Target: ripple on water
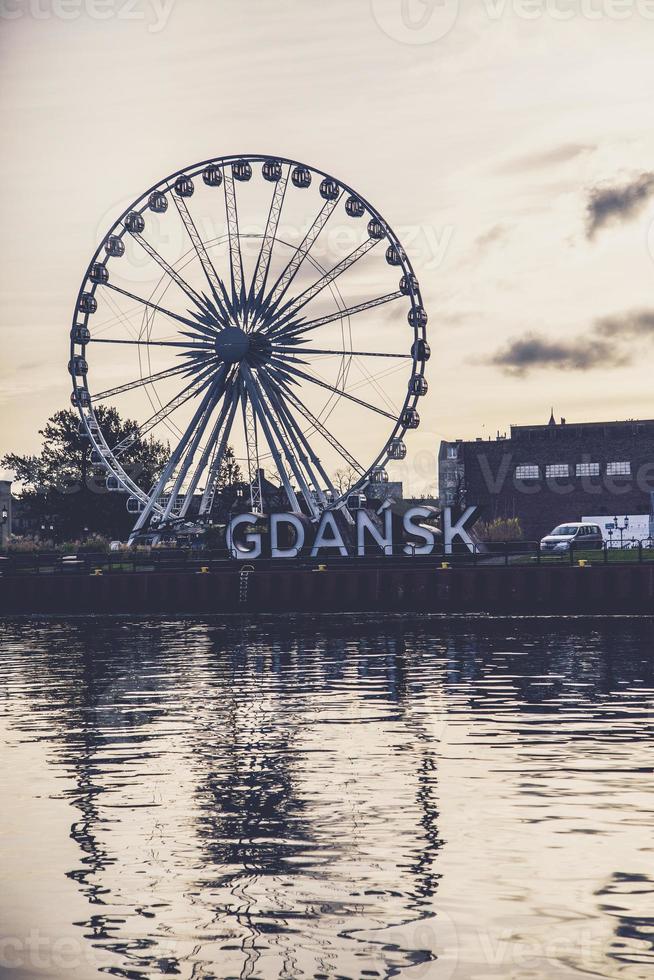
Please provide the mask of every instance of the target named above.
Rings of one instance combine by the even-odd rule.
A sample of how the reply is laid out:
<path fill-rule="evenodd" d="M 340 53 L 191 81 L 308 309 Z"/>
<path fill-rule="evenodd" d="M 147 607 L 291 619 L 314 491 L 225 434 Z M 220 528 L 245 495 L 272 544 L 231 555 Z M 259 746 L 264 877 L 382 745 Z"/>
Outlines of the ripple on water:
<path fill-rule="evenodd" d="M 6 623 L 0 654 L 4 690 L 2 724 L 9 775 L 2 815 L 4 838 L 10 842 L 4 877 L 3 918 L 14 942 L 15 976 L 85 979 L 102 973 L 125 977 L 350 977 L 505 978 L 545 980 L 583 975 L 638 980 L 654 975 L 652 800 L 653 623 L 643 620 L 445 620 L 437 618 L 335 616 L 288 619 L 146 621 L 121 619 Z M 44 933 L 37 953 L 29 931 Z M 58 925 L 49 934 L 46 907 Z"/>

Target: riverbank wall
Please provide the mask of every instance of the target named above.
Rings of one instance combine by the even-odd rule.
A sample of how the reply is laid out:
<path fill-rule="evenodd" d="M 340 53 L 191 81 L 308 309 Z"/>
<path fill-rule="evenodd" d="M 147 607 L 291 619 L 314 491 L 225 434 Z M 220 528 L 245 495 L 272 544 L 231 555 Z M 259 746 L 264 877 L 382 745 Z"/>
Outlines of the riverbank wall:
<path fill-rule="evenodd" d="M 234 563 L 212 570 L 117 572 L 74 574 L 7 574 L 0 576 L 0 616 L 31 614 L 167 614 L 263 612 L 362 611 L 447 613 L 572 614 L 654 614 L 654 564 L 541 565 L 440 567 L 419 565 L 315 568 L 262 567 Z"/>

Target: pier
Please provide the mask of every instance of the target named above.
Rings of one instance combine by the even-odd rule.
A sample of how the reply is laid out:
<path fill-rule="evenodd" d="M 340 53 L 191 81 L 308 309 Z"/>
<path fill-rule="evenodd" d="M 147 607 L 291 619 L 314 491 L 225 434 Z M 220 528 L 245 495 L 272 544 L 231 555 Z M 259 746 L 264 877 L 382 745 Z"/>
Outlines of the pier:
<path fill-rule="evenodd" d="M 654 563 L 619 563 L 576 565 L 463 565 L 444 568 L 433 562 L 325 563 L 294 567 L 285 562 L 272 563 L 213 562 L 200 559 L 178 566 L 146 566 L 136 571 L 108 570 L 92 565 L 57 573 L 6 571 L 0 578 L 0 615 L 38 614 L 79 615 L 89 614 L 298 613 L 307 611 L 465 613 L 551 614 L 654 614 Z"/>

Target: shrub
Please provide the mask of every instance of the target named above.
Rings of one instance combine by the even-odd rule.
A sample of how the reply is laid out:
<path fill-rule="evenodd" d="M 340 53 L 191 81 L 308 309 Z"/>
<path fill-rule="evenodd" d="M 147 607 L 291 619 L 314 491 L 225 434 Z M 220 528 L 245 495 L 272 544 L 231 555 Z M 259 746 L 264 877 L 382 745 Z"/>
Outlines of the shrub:
<path fill-rule="evenodd" d="M 500 542 L 517 541 L 523 539 L 523 531 L 519 517 L 514 517 L 512 518 L 497 518 L 488 522 L 480 522 L 475 525 L 475 531 L 480 540 L 486 542 Z"/>
<path fill-rule="evenodd" d="M 75 545 L 75 550 L 82 552 L 91 552 L 95 553 L 108 552 L 110 549 L 110 539 L 100 534 L 91 534 L 83 541 L 71 543 Z"/>
<path fill-rule="evenodd" d="M 78 552 L 104 553 L 109 551 L 109 539 L 101 535 L 92 534 L 84 540 L 71 540 L 55 543 L 51 540 L 34 537 L 18 537 L 12 536 L 6 549 L 8 554 L 35 554 L 41 552 L 46 552 L 62 554 L 74 554 Z"/>
<path fill-rule="evenodd" d="M 36 553 L 46 549 L 43 542 L 35 538 L 29 537 L 16 537 L 12 536 L 9 540 L 6 550 L 10 554 Z"/>

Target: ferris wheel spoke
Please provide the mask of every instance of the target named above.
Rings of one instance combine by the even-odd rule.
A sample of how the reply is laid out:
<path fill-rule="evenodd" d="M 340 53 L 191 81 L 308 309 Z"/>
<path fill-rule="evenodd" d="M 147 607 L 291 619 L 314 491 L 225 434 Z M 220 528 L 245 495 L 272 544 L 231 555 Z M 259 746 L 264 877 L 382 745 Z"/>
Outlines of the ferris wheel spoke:
<path fill-rule="evenodd" d="M 369 238 L 323 276 L 300 294 L 285 307 L 280 308 L 275 319 L 279 324 L 280 329 L 297 315 L 299 311 L 340 276 L 357 262 L 361 260 L 368 252 L 378 244 L 378 240 Z M 273 333 L 277 332 L 275 327 Z"/>
<path fill-rule="evenodd" d="M 398 299 L 403 298 L 404 294 L 398 290 L 369 301 L 363 302 L 352 307 L 337 310 L 330 314 L 315 319 L 294 324 L 288 324 L 286 328 L 280 332 L 287 343 L 291 343 L 302 334 L 326 324 L 354 315 Z"/>
<path fill-rule="evenodd" d="M 227 366 L 222 366 L 212 383 L 204 399 L 205 405 L 204 411 L 193 428 L 189 426 L 185 433 L 187 437 L 186 448 L 179 460 L 179 467 L 162 518 L 164 520 L 170 517 L 176 506 L 183 483 L 193 463 L 205 431 L 218 401 L 224 392 L 227 373 Z M 186 498 L 184 502 L 187 510 L 195 487 L 192 481 L 186 492 Z"/>
<path fill-rule="evenodd" d="M 160 267 L 200 309 L 205 309 L 205 302 L 203 297 L 199 295 L 155 249 L 143 236 L 140 232 L 130 232 L 132 237 L 150 256 Z"/>
<path fill-rule="evenodd" d="M 148 384 L 192 370 L 188 364 L 180 364 L 172 368 L 160 371 L 132 381 L 98 393 L 92 397 L 94 401 L 104 400 L 119 394 L 136 389 Z"/>
<path fill-rule="evenodd" d="M 213 455 L 217 442 L 231 403 L 231 392 L 225 383 L 222 392 L 217 392 L 215 397 L 216 403 L 222 397 L 222 404 L 207 441 L 196 466 L 185 494 L 185 498 L 179 516 L 184 517 L 188 511 L 200 479 Z"/>
<path fill-rule="evenodd" d="M 238 392 L 234 384 L 229 395 L 229 402 L 225 399 L 225 407 L 228 412 L 219 444 L 210 463 L 207 483 L 200 503 L 199 516 L 211 513 L 217 482 L 220 476 L 220 470 L 238 406 L 239 399 Z"/>
<path fill-rule="evenodd" d="M 203 241 L 183 197 L 172 191 L 171 195 L 179 213 L 189 238 L 195 250 L 211 290 L 214 299 L 220 309 L 222 306 L 222 284 L 212 264 Z"/>
<path fill-rule="evenodd" d="M 155 311 L 163 314 L 191 328 L 197 329 L 197 325 L 191 320 L 184 317 L 141 297 L 111 283 L 104 283 L 103 287 L 119 293 Z"/>
<path fill-rule="evenodd" d="M 151 494 L 149 502 L 141 513 L 134 527 L 133 534 L 142 528 L 148 520 L 154 506 L 158 502 L 187 448 L 189 442 L 205 414 L 214 397 L 214 387 L 216 380 L 214 379 L 207 390 L 189 424 L 182 435 L 178 444 L 166 464 L 158 481 Z M 170 513 L 172 497 L 161 516 L 165 518 Z"/>
<path fill-rule="evenodd" d="M 206 343 L 197 343 L 193 344 L 187 341 L 156 341 L 141 339 L 117 339 L 103 338 L 91 336 L 87 343 L 122 344 L 126 345 L 149 346 L 175 347 L 189 349 L 193 347 L 205 350 L 211 349 L 212 344 Z"/>
<path fill-rule="evenodd" d="M 232 286 L 232 303 L 235 308 L 240 308 L 242 302 L 244 277 L 242 256 L 240 246 L 240 239 L 238 215 L 234 178 L 232 169 L 228 167 L 224 169 L 224 189 L 229 245 L 231 286 Z"/>
<path fill-rule="evenodd" d="M 243 366 L 243 375 L 247 396 L 251 401 L 253 409 L 263 431 L 274 460 L 292 510 L 299 511 L 300 509 L 296 494 L 293 489 L 276 442 L 275 441 L 269 420 L 261 404 L 260 398 L 249 367 Z"/>
<path fill-rule="evenodd" d="M 299 397 L 295 390 L 290 387 L 283 379 L 278 379 L 279 383 L 288 399 L 300 413 L 323 437 L 359 475 L 363 475 L 365 471 L 364 468 L 353 456 L 314 414 L 310 410 Z"/>
<path fill-rule="evenodd" d="M 138 427 L 134 435 L 136 439 L 141 439 L 148 434 L 158 425 L 167 419 L 179 408 L 192 398 L 200 394 L 211 382 L 211 376 L 214 370 L 213 365 L 197 378 L 197 376 L 176 395 L 166 403 Z M 115 453 L 121 452 L 128 448 L 134 440 L 131 436 L 117 445 L 114 450 Z"/>
<path fill-rule="evenodd" d="M 269 409 L 270 420 L 274 427 L 280 444 L 283 448 L 288 463 L 299 485 L 309 511 L 313 517 L 319 517 L 320 511 L 305 476 L 306 471 L 318 494 L 322 492 L 310 467 L 308 458 L 299 443 L 294 432 L 289 429 L 272 393 L 260 377 L 255 379 L 263 405 Z"/>
<path fill-rule="evenodd" d="M 273 357 L 267 364 L 267 369 L 270 376 L 275 378 L 279 383 L 283 382 L 287 385 L 295 386 L 299 384 L 298 379 L 293 378 L 289 370 L 289 366 L 284 362 Z"/>
<path fill-rule="evenodd" d="M 269 379 L 260 375 L 259 380 L 266 390 L 270 399 L 273 403 L 290 437 L 295 443 L 298 449 L 299 455 L 322 504 L 327 504 L 324 488 L 333 492 L 334 489 L 329 477 L 324 469 L 318 456 L 292 414 L 289 410 L 280 388 L 273 385 Z M 324 483 L 323 487 L 321 485 L 313 470 L 314 466 Z"/>
<path fill-rule="evenodd" d="M 275 182 L 268 218 L 249 294 L 249 303 L 258 303 L 265 288 L 270 266 L 272 251 L 278 228 L 287 187 L 288 178 L 290 173 L 291 165 L 289 164 L 278 181 Z"/>
<path fill-rule="evenodd" d="M 299 356 L 303 357 L 318 355 L 352 357 L 373 357 L 413 359 L 411 354 L 403 353 L 394 353 L 363 351 L 357 351 L 330 349 L 321 349 L 297 347 L 283 347 L 275 346 L 272 351 L 276 354 Z"/>
<path fill-rule="evenodd" d="M 189 346 L 203 344 L 211 346 L 215 339 L 218 331 L 216 327 L 215 322 L 211 323 L 204 323 L 199 320 L 194 326 L 192 331 L 181 330 L 180 334 L 185 337 L 188 337 L 192 343 L 186 345 Z M 224 328 L 220 325 L 220 329 Z"/>
<path fill-rule="evenodd" d="M 387 394 L 375 375 L 371 374 L 364 362 L 356 362 L 356 366 L 363 378 L 363 384 L 368 384 L 372 385 L 379 395 L 381 399 L 398 418 L 399 416 L 399 411 L 391 398 Z"/>
<path fill-rule="evenodd" d="M 259 429 L 252 399 L 248 395 L 243 379 L 241 378 L 240 400 L 241 404 L 243 428 L 247 461 L 248 480 L 250 492 L 250 504 L 252 512 L 257 513 L 261 512 L 263 508 L 263 499 L 260 474 L 259 439 Z"/>
<path fill-rule="evenodd" d="M 119 325 L 123 327 L 127 333 L 133 337 L 139 337 L 141 332 L 130 321 L 131 311 L 127 312 L 121 310 L 120 306 L 114 297 L 110 293 L 106 293 L 107 306 L 114 312 L 113 322 L 108 324 L 109 328 L 115 325 Z"/>
<path fill-rule="evenodd" d="M 307 232 L 304 239 L 279 277 L 263 302 L 263 307 L 267 314 L 271 313 L 276 308 L 290 286 L 301 266 L 330 217 L 341 198 L 342 192 L 337 199 L 326 201 L 313 223 Z"/>
<path fill-rule="evenodd" d="M 288 367 L 288 373 L 326 389 L 341 397 L 345 398 L 367 409 L 383 416 L 397 423 L 397 417 L 386 411 L 365 401 L 354 396 L 343 390 L 333 386 L 322 380 L 310 375 L 296 367 Z"/>

